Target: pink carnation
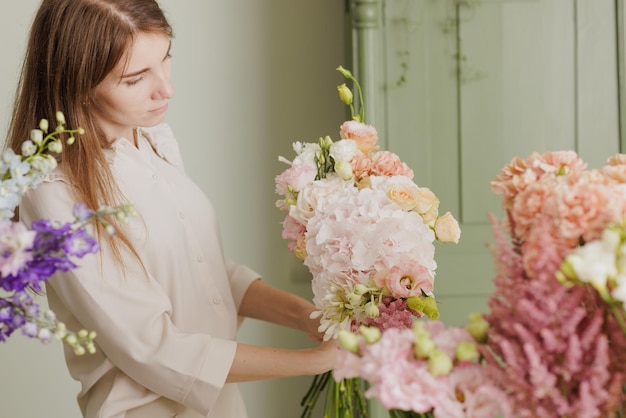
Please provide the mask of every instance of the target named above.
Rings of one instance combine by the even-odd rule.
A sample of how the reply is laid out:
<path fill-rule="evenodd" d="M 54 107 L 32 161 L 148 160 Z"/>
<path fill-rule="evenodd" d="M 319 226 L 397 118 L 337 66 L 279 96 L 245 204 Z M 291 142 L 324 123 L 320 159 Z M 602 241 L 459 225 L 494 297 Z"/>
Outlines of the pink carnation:
<path fill-rule="evenodd" d="M 399 156 L 389 151 L 381 151 L 373 154 L 372 159 L 371 175 L 394 176 L 404 176 L 413 179 L 414 175 L 413 170 L 400 160 Z"/>
<path fill-rule="evenodd" d="M 297 192 L 301 190 L 306 186 L 310 184 L 314 181 L 317 174 L 317 171 L 315 167 L 307 164 L 295 164 L 288 168 L 275 178 L 276 189 L 276 193 L 280 195 L 286 195 L 289 193 L 288 186 L 292 188 Z"/>
<path fill-rule="evenodd" d="M 378 148 L 376 144 L 378 140 L 378 136 L 375 127 L 354 120 L 350 120 L 343 123 L 340 127 L 340 137 L 343 139 L 351 139 L 355 141 L 360 151 L 366 154 L 370 153 Z"/>
<path fill-rule="evenodd" d="M 291 216 L 287 215 L 283 221 L 283 225 L 282 238 L 289 241 L 288 245 L 288 249 L 290 252 L 294 252 L 299 240 L 303 237 L 306 232 L 306 227 Z"/>

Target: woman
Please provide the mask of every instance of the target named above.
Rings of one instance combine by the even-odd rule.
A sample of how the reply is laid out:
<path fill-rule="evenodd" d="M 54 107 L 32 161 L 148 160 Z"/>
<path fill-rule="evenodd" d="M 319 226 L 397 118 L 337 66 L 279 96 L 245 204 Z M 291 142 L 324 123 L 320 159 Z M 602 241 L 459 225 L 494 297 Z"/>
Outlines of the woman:
<path fill-rule="evenodd" d="M 84 417 L 204 417 L 239 418 L 247 416 L 236 382 L 320 373 L 331 369 L 338 351 L 332 341 L 311 349 L 289 350 L 236 343 L 238 317 L 251 317 L 298 329 L 320 341 L 316 322 L 308 318 L 314 306 L 303 299 L 267 285 L 249 268 L 235 264 L 223 255 L 214 210 L 200 189 L 185 175 L 176 140 L 163 120 L 174 90 L 170 82 L 170 62 L 171 28 L 155 0 L 43 0 L 33 22 L 19 85 L 7 143 L 17 151 L 42 116 L 53 120 L 56 110 L 63 110 L 69 127 L 81 127 L 86 131 L 61 153 L 59 167 L 21 201 L 20 217 L 27 224 L 39 218 L 69 220 L 75 202 L 84 202 L 92 208 L 131 201 L 138 213 L 111 238 L 97 230 L 101 246 L 100 255 L 83 259 L 80 268 L 50 279 L 47 288 L 48 302 L 61 321 L 74 329 L 84 328 L 97 331 L 97 353 L 79 357 L 66 348 L 66 359 L 71 375 L 83 384 L 77 400 Z"/>

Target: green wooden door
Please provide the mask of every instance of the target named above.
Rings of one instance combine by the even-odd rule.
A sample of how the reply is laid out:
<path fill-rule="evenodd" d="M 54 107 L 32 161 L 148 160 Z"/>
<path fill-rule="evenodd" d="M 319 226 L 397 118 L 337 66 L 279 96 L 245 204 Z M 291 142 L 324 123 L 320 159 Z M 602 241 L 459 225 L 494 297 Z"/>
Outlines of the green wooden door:
<path fill-rule="evenodd" d="M 608 157 L 620 150 L 622 31 L 622 1 L 605 0 L 350 0 L 347 9 L 351 18 L 351 51 L 354 73 L 365 81 L 367 120 L 378 127 L 386 148 L 399 154 L 415 171 L 415 182 L 430 187 L 440 198 L 442 211 L 450 210 L 461 221 L 462 235 L 459 245 L 439 245 L 436 254 L 438 265 L 435 290 L 443 320 L 451 324 L 464 324 L 470 311 L 487 311 L 485 301 L 492 288 L 494 266 L 489 244 L 493 241 L 487 213 L 500 214 L 500 199 L 489 190 L 489 184 L 502 167 L 515 156 L 525 157 L 534 151 L 574 149 L 592 166 L 601 166 Z"/>

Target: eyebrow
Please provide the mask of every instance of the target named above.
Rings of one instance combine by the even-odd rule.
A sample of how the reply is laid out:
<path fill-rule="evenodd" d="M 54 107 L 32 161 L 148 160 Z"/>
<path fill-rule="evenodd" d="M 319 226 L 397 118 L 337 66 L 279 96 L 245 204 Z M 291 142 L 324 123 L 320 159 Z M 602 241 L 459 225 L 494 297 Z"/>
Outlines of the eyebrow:
<path fill-rule="evenodd" d="M 150 70 L 150 68 L 148 67 L 131 73 L 123 74 L 122 74 L 120 78 L 122 79 L 127 78 L 134 77 Z M 170 40 L 167 52 L 163 58 L 163 62 L 170 54 L 172 44 L 171 40 Z"/>

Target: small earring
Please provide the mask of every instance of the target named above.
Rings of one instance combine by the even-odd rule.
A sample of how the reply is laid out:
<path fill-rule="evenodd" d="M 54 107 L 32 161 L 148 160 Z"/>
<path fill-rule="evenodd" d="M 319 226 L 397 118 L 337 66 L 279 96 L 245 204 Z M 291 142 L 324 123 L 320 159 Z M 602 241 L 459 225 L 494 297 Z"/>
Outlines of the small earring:
<path fill-rule="evenodd" d="M 90 103 L 90 99 L 87 99 L 81 102 L 83 106 L 89 106 L 91 102 Z"/>

